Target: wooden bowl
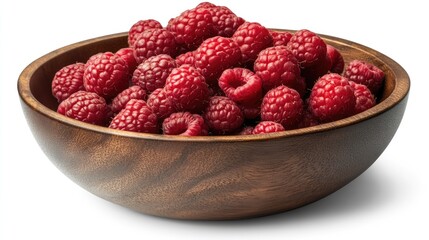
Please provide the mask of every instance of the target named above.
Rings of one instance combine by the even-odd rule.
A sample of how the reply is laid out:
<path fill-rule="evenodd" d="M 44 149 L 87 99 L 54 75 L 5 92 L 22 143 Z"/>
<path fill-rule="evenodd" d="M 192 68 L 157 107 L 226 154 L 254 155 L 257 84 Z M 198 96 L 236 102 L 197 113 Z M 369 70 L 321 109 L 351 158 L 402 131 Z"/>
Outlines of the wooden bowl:
<path fill-rule="evenodd" d="M 406 106 L 410 83 L 409 77 L 403 68 L 390 58 L 372 49 L 350 41 L 323 35 L 325 41 L 339 49 L 347 62 L 353 59 L 360 59 L 373 63 L 386 73 L 386 82 L 378 104 L 369 110 L 345 119 L 312 127 L 270 134 L 243 136 L 215 136 L 193 137 L 168 136 L 121 131 L 79 122 L 56 113 L 57 101 L 51 94 L 51 81 L 56 71 L 66 65 L 79 61 L 86 61 L 90 55 L 103 51 L 115 51 L 127 45 L 127 33 L 120 33 L 80 42 L 58 49 L 36 60 L 24 69 L 18 80 L 18 89 L 24 113 L 33 134 L 42 149 L 51 161 L 67 176 L 88 191 L 107 200 L 142 213 L 170 218 L 216 220 L 237 219 L 267 215 L 282 212 L 308 204 L 329 195 L 344 186 L 365 171 L 381 154 L 388 145 L 400 124 Z"/>

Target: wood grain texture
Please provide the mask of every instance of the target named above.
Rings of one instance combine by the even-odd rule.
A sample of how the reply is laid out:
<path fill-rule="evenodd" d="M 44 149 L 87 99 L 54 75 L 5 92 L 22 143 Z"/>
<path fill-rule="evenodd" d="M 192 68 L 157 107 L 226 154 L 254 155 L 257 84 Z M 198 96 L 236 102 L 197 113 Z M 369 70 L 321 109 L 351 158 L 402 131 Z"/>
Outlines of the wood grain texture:
<path fill-rule="evenodd" d="M 313 127 L 265 135 L 239 136 L 193 137 L 167 136 L 120 131 L 92 125 L 67 118 L 55 112 L 57 104 L 50 91 L 50 83 L 55 72 L 65 65 L 78 61 L 85 61 L 92 54 L 103 51 L 114 51 L 127 45 L 126 32 L 80 42 L 54 51 L 34 61 L 21 74 L 18 81 L 18 89 L 24 113 L 35 138 L 47 156 L 65 175 L 90 192 L 107 200 L 142 213 L 171 218 L 217 220 L 248 218 L 282 212 L 308 204 L 326 196 L 342 187 L 361 174 L 379 157 L 393 137 L 405 111 L 410 84 L 409 78 L 404 69 L 390 58 L 374 50 L 350 41 L 322 35 L 326 42 L 336 47 L 343 53 L 345 60 L 362 59 L 378 66 L 386 73 L 386 81 L 380 103 L 365 112 L 342 120 Z"/>

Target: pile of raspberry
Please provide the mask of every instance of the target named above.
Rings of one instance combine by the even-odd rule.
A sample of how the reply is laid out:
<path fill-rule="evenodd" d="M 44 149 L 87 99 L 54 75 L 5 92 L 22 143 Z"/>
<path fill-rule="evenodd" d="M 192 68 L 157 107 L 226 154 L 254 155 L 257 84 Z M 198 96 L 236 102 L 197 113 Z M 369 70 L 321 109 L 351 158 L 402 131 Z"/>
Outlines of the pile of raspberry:
<path fill-rule="evenodd" d="M 52 83 L 52 93 L 59 103 L 57 112 L 73 119 L 110 128 L 137 132 L 192 136 L 213 135 L 260 134 L 308 127 L 345 118 L 369 109 L 376 104 L 376 97 L 381 90 L 384 79 L 384 72 L 371 63 L 355 60 L 345 63 L 340 51 L 327 43 L 314 32 L 304 29 L 293 32 L 271 30 L 256 22 L 246 21 L 224 6 L 218 6 L 208 2 L 204 2 L 171 19 L 165 27 L 153 19 L 141 20 L 132 25 L 128 33 L 128 46 L 114 52 L 101 52 L 92 56 L 85 62 L 78 62 L 64 67 L 55 74 Z"/>

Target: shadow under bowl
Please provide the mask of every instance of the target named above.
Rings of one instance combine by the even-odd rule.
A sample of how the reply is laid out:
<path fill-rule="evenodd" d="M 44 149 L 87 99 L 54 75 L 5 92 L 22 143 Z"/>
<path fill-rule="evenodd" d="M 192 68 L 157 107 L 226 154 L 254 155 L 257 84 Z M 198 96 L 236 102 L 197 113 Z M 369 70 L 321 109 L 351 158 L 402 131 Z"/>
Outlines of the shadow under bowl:
<path fill-rule="evenodd" d="M 39 58 L 24 69 L 18 80 L 18 87 L 22 108 L 33 135 L 44 152 L 57 168 L 87 191 L 107 200 L 142 213 L 170 218 L 187 219 L 222 220 L 247 218 L 278 213 L 306 205 L 333 193 L 363 173 L 383 152 L 395 134 L 405 111 L 410 85 L 410 80 L 405 70 L 397 63 L 385 55 L 367 47 L 344 39 L 323 35 L 323 39 L 341 52 L 346 62 L 355 59 L 367 61 L 379 67 L 386 74 L 385 83 L 377 105 L 367 111 L 341 120 L 312 127 L 262 135 L 185 137 L 128 132 L 84 123 L 56 113 L 58 103 L 51 93 L 51 81 L 55 73 L 64 66 L 77 62 L 85 62 L 93 54 L 106 51 L 114 51 L 127 46 L 127 33 L 119 33 L 80 42 L 58 49 Z"/>

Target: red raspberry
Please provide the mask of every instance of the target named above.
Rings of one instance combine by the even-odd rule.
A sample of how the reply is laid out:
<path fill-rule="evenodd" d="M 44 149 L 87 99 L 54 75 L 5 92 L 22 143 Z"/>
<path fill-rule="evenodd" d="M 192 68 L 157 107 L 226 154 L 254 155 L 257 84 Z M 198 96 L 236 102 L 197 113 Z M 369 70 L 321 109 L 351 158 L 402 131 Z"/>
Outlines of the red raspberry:
<path fill-rule="evenodd" d="M 308 102 L 310 111 L 322 122 L 328 122 L 338 120 L 352 115 L 354 112 L 356 101 L 353 89 L 348 80 L 340 75 L 335 73 L 331 73 L 323 76 L 316 82 L 312 89 Z"/>
<path fill-rule="evenodd" d="M 132 83 L 140 86 L 148 92 L 151 92 L 158 88 L 163 88 L 166 80 L 168 76 L 171 72 L 176 66 L 176 62 L 170 55 L 164 54 L 154 56 L 150 57 L 142 62 L 136 69 L 133 74 L 132 79 Z"/>
<path fill-rule="evenodd" d="M 105 52 L 107 53 L 102 52 L 98 52 L 100 53 L 97 53 L 93 55 L 90 56 L 85 64 L 85 69 L 89 66 L 87 65 L 93 64 L 93 63 L 96 59 L 100 58 L 101 55 L 108 53 L 109 54 L 113 54 L 110 52 Z"/>
<path fill-rule="evenodd" d="M 145 30 L 153 28 L 160 29 L 162 29 L 163 28 L 161 24 L 156 20 L 152 19 L 149 19 L 145 20 L 140 20 L 131 26 L 131 27 L 128 32 L 128 44 L 131 48 L 134 44 L 134 43 L 137 39 L 139 34 L 140 34 Z"/>
<path fill-rule="evenodd" d="M 284 127 L 279 123 L 271 121 L 262 121 L 258 123 L 253 130 L 252 134 L 258 134 L 269 133 L 285 131 Z"/>
<path fill-rule="evenodd" d="M 371 92 L 365 85 L 356 83 L 352 81 L 349 81 L 350 85 L 352 86 L 354 90 L 354 94 L 356 98 L 355 112 L 356 114 L 364 111 L 374 106 L 376 103 L 375 99 Z"/>
<path fill-rule="evenodd" d="M 233 67 L 240 61 L 241 57 L 241 53 L 240 49 L 236 43 L 232 39 L 218 36 L 216 36 L 205 40 L 198 48 L 195 52 L 194 56 L 195 60 L 194 64 L 197 69 L 201 71 L 207 82 L 210 84 L 217 81 L 218 78 L 222 73 L 225 69 Z"/>
<path fill-rule="evenodd" d="M 66 99 L 60 103 L 57 109 L 57 112 L 68 117 L 84 122 L 99 125 L 104 125 L 106 121 L 109 110 L 104 98 L 103 98 L 95 93 L 80 90 L 72 94 Z"/>
<path fill-rule="evenodd" d="M 172 114 L 167 118 L 163 121 L 162 128 L 164 134 L 169 135 L 195 136 L 203 136 L 208 135 L 208 128 L 204 121 L 203 117 L 197 114 L 193 114 L 188 112 L 177 112 Z"/>
<path fill-rule="evenodd" d="M 255 22 L 245 22 L 239 27 L 233 35 L 232 38 L 238 45 L 240 47 L 242 54 L 242 62 L 245 64 L 253 64 L 253 63 L 257 57 L 259 52 L 264 49 L 272 46 L 273 40 L 269 30 L 260 24 Z"/>
<path fill-rule="evenodd" d="M 354 60 L 349 63 L 344 72 L 344 76 L 350 80 L 360 84 L 366 85 L 375 96 L 382 86 L 384 79 L 384 72 L 374 65 L 360 60 Z"/>
<path fill-rule="evenodd" d="M 228 98 L 223 96 L 212 96 L 204 113 L 204 118 L 209 128 L 214 134 L 218 134 L 223 135 L 231 133 L 239 129 L 242 125 L 244 121 L 243 115 L 240 109 L 235 102 Z"/>
<path fill-rule="evenodd" d="M 198 8 L 208 8 L 214 7 L 218 6 L 210 2 L 202 2 L 200 3 L 195 7 Z"/>
<path fill-rule="evenodd" d="M 308 67 L 301 70 L 301 74 L 305 79 L 306 85 L 308 88 L 312 88 L 312 87 L 317 80 L 322 76 L 328 73 L 331 67 L 331 61 L 330 57 L 326 54 L 323 60 L 319 60 L 319 63 Z"/>
<path fill-rule="evenodd" d="M 240 17 L 239 17 L 234 13 L 226 6 L 217 6 L 213 4 L 205 2 L 207 3 L 198 4 L 197 8 L 200 7 L 208 8 L 211 12 L 212 18 L 212 22 L 215 33 L 218 36 L 231 37 L 238 28 L 241 25 L 246 21 Z"/>
<path fill-rule="evenodd" d="M 147 96 L 146 91 L 139 86 L 131 86 L 120 93 L 113 99 L 111 105 L 111 109 L 113 113 L 117 113 L 121 111 L 125 106 L 128 101 L 132 99 L 137 99 L 146 100 Z"/>
<path fill-rule="evenodd" d="M 205 39 L 215 36 L 215 32 L 213 28 L 211 11 L 209 9 L 201 7 L 190 9 L 185 11 L 175 18 L 170 19 L 166 28 L 174 34 L 177 44 L 183 47 L 188 50 L 193 50 L 197 48 Z"/>
<path fill-rule="evenodd" d="M 246 103 L 250 103 L 255 102 L 262 97 L 262 81 L 260 77 L 251 71 L 247 69 L 243 68 L 234 68 L 232 69 L 228 69 L 223 72 L 218 81 L 219 86 L 228 98 L 229 98 L 236 102 Z"/>
<path fill-rule="evenodd" d="M 183 65 L 184 64 L 194 65 L 195 61 L 194 55 L 194 51 L 188 51 L 176 57 L 176 65 L 179 66 Z"/>
<path fill-rule="evenodd" d="M 150 106 L 155 114 L 156 114 L 159 120 L 163 120 L 175 111 L 174 106 L 174 105 L 167 96 L 163 88 L 158 88 L 149 95 L 147 101 L 148 106 Z"/>
<path fill-rule="evenodd" d="M 330 72 L 335 73 L 342 74 L 345 64 L 342 54 L 334 47 L 328 44 L 327 45 L 327 54 L 330 59 L 331 63 Z"/>
<path fill-rule="evenodd" d="M 112 120 L 108 128 L 110 128 L 128 131 L 150 133 L 158 133 L 158 120 L 156 116 L 153 112 L 151 108 L 147 105 L 145 101 L 140 99 L 130 99 L 125 106 Z"/>
<path fill-rule="evenodd" d="M 286 129 L 293 129 L 297 127 L 301 119 L 303 111 L 303 102 L 298 92 L 293 89 L 283 85 L 281 85 L 267 92 L 262 101 L 261 110 L 261 121 L 273 121 L 281 124 Z"/>
<path fill-rule="evenodd" d="M 241 110 L 245 119 L 253 120 L 259 117 L 260 117 L 260 113 L 261 107 L 262 98 L 259 99 L 259 100 L 252 103 L 237 103 L 237 104 Z"/>
<path fill-rule="evenodd" d="M 246 126 L 242 128 L 240 132 L 237 133 L 237 135 L 252 135 L 253 133 L 253 131 L 254 127 L 250 126 Z"/>
<path fill-rule="evenodd" d="M 163 29 L 157 29 L 151 28 L 153 29 L 148 29 L 139 34 L 133 46 L 134 50 L 134 56 L 136 59 L 137 63 L 141 63 L 149 57 L 154 56 L 161 54 L 167 54 L 173 57 L 176 55 L 177 48 L 174 36 L 170 31 Z"/>
<path fill-rule="evenodd" d="M 317 119 L 311 111 L 307 108 L 304 109 L 302 118 L 300 122 L 298 124 L 298 128 L 302 128 L 314 126 L 318 125 L 319 123 L 318 119 Z"/>
<path fill-rule="evenodd" d="M 281 31 L 269 30 L 271 35 L 273 39 L 273 46 L 287 46 L 287 44 L 290 40 L 293 35 L 292 33 L 285 31 Z"/>
<path fill-rule="evenodd" d="M 290 87 L 296 90 L 300 94 L 302 98 L 305 96 L 306 96 L 308 89 L 305 78 L 301 76 L 297 78 L 296 85 Z"/>
<path fill-rule="evenodd" d="M 137 61 L 134 56 L 134 52 L 133 48 L 129 47 L 125 48 L 122 48 L 118 50 L 115 54 L 119 56 L 127 63 L 129 71 L 132 75 L 133 72 L 136 68 L 138 64 L 137 65 Z"/>
<path fill-rule="evenodd" d="M 206 105 L 208 101 L 209 95 L 209 89 L 207 84 L 203 76 L 197 69 L 192 66 L 188 65 L 182 65 L 174 69 L 173 69 L 169 76 L 167 77 L 165 86 L 164 88 L 167 96 L 173 103 L 177 111 L 187 111 L 195 113 L 203 110 Z"/>
<path fill-rule="evenodd" d="M 285 85 L 292 88 L 299 90 L 303 87 L 298 87 L 303 82 L 300 78 L 300 68 L 297 60 L 293 54 L 284 46 L 278 46 L 274 47 L 270 47 L 261 51 L 258 55 L 258 57 L 255 61 L 254 68 L 255 73 L 262 79 L 262 85 L 265 91 L 267 91 L 273 88 L 281 85 Z"/>
<path fill-rule="evenodd" d="M 303 29 L 294 33 L 294 34 L 288 43 L 287 46 L 295 56 L 300 64 L 301 68 L 306 68 L 311 66 L 317 64 L 325 59 L 326 51 L 326 43 L 317 34 L 305 29 Z"/>
<path fill-rule="evenodd" d="M 60 102 L 64 100 L 74 93 L 80 90 L 84 90 L 83 82 L 83 78 L 85 67 L 85 63 L 77 63 L 71 64 L 64 67 L 57 71 L 52 81 L 51 87 L 53 96 Z"/>
<path fill-rule="evenodd" d="M 119 56 L 110 52 L 106 52 L 104 53 L 96 54 L 88 60 L 84 73 L 83 82 L 84 86 L 87 91 L 94 92 L 105 98 L 113 98 L 120 92 L 127 88 L 129 84 L 129 77 L 128 66 L 126 62 Z"/>

